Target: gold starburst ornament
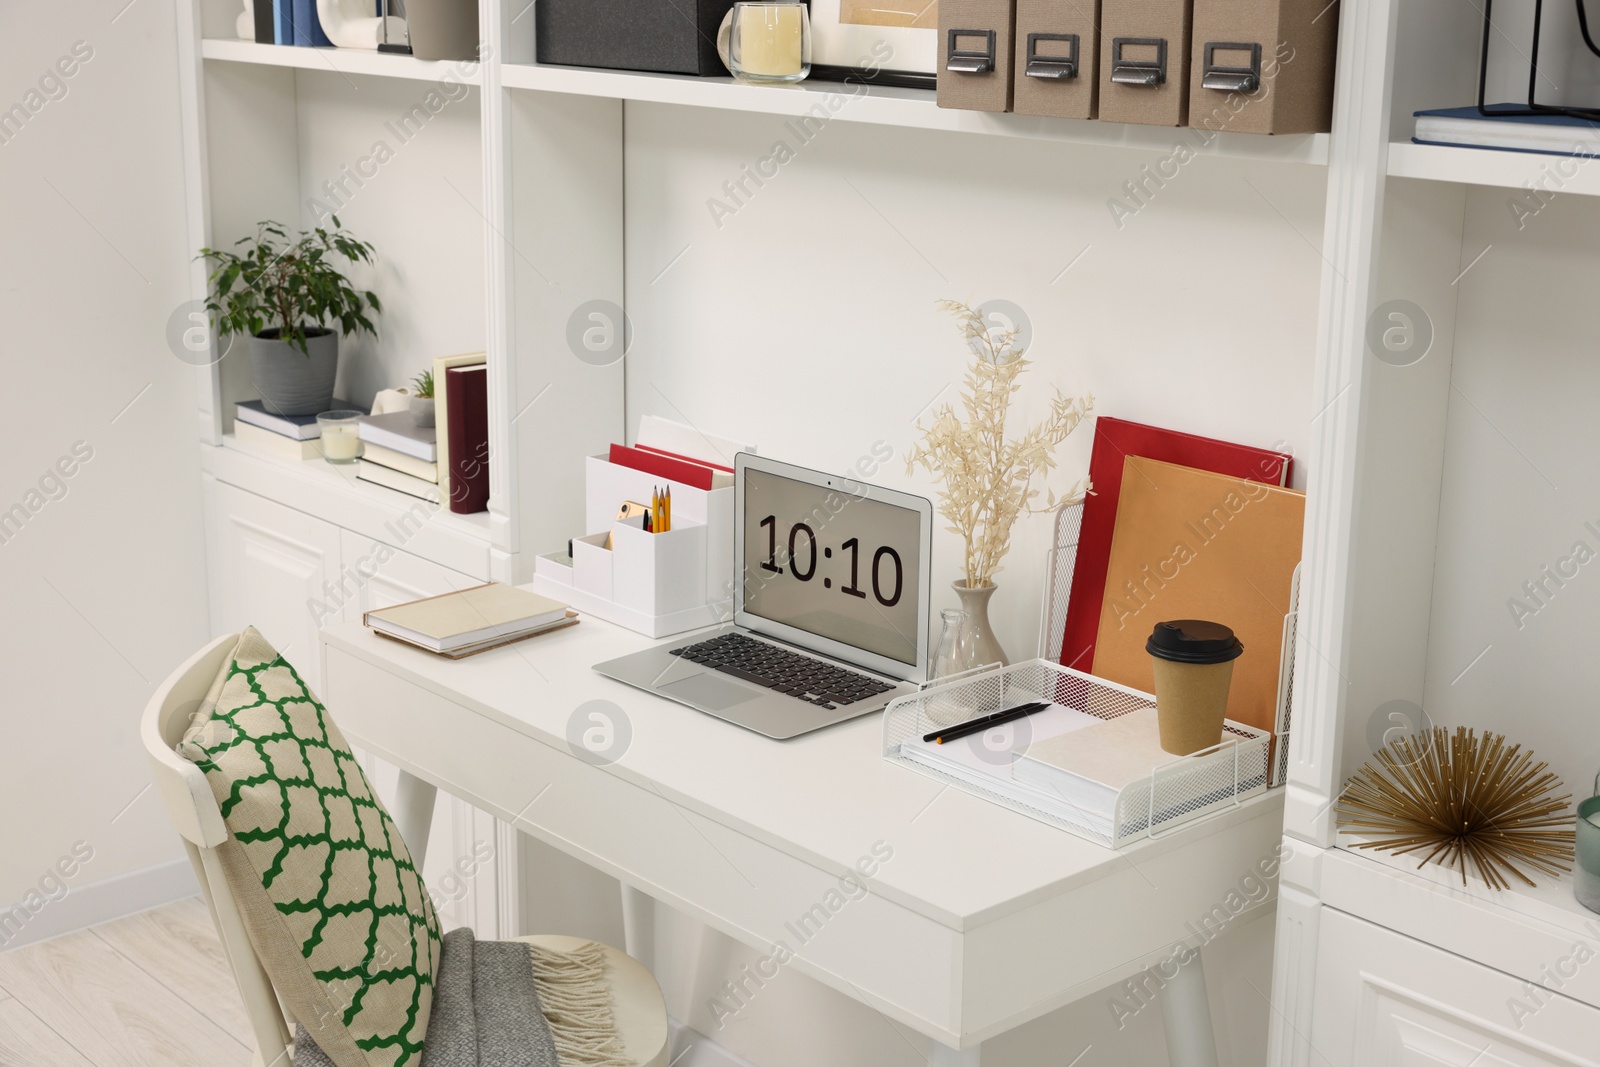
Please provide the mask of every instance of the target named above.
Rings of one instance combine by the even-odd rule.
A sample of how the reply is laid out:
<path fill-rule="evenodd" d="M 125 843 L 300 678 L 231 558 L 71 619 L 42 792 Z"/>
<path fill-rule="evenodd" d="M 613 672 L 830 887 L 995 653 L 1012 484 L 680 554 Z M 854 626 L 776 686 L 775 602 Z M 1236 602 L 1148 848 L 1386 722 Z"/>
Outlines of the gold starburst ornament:
<path fill-rule="evenodd" d="M 1453 735 L 1440 726 L 1427 732 L 1393 741 L 1351 778 L 1336 808 L 1340 826 L 1375 837 L 1356 846 L 1404 855 L 1423 853 L 1419 868 L 1431 862 L 1460 871 L 1465 886 L 1469 870 L 1498 891 L 1510 888 L 1509 874 L 1532 888 L 1535 884 L 1525 869 L 1555 877 L 1571 871 L 1576 851 L 1569 794 L 1555 795 L 1565 787 L 1546 765 L 1495 733 L 1457 728 Z"/>

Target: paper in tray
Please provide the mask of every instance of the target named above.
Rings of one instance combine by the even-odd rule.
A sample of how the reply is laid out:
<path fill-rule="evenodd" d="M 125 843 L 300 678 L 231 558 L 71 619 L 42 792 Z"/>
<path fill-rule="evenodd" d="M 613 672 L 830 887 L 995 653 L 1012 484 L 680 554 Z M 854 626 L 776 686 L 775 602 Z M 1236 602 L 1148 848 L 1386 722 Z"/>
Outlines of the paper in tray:
<path fill-rule="evenodd" d="M 1226 722 L 1224 741 L 1217 748 L 1188 757 L 1144 756 L 1144 774 L 1106 769 L 1077 775 L 1057 767 L 1055 776 L 1017 775 L 1014 765 L 1032 745 L 1069 744 L 1069 735 L 1089 737 L 1081 732 L 1134 714 L 1154 718 L 1154 697 L 1042 660 L 985 670 L 893 702 L 885 712 L 884 756 L 890 759 L 1065 830 L 1115 849 L 1236 803 L 1265 789 L 1269 733 Z M 1042 699 L 1053 707 L 1002 727 L 937 747 L 921 740 L 928 732 L 984 714 Z"/>

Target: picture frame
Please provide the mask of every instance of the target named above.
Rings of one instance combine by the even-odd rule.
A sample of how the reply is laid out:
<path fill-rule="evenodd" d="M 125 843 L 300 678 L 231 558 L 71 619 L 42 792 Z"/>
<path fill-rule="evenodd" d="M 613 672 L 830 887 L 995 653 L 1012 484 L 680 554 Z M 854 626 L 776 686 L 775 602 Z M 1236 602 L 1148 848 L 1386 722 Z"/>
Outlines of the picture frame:
<path fill-rule="evenodd" d="M 914 0 L 904 3 L 888 0 L 873 3 L 871 8 L 883 17 L 882 23 L 846 22 L 849 10 L 862 8 L 862 0 L 809 0 L 812 39 L 813 79 L 837 81 L 859 81 L 875 85 L 935 89 L 938 58 L 937 0 Z M 895 25 L 902 13 L 905 17 L 903 24 Z"/>

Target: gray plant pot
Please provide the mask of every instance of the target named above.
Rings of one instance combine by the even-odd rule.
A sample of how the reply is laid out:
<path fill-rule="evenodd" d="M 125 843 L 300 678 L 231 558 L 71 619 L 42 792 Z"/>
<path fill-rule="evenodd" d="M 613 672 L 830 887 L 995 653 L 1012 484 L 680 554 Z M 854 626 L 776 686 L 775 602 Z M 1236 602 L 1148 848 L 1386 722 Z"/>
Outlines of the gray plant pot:
<path fill-rule="evenodd" d="M 249 337 L 249 350 L 253 380 L 268 410 L 283 415 L 314 415 L 330 410 L 333 404 L 340 336 L 331 330 L 307 336 L 307 354 L 276 338 L 279 330 L 271 329 L 263 335 Z"/>
<path fill-rule="evenodd" d="M 471 61 L 478 58 L 479 37 L 478 4 L 473 0 L 408 0 L 405 9 L 409 43 L 416 59 Z"/>
<path fill-rule="evenodd" d="M 429 398 L 411 397 L 409 404 L 409 410 L 414 423 L 420 427 L 434 427 L 436 423 L 436 415 L 435 398 Z"/>

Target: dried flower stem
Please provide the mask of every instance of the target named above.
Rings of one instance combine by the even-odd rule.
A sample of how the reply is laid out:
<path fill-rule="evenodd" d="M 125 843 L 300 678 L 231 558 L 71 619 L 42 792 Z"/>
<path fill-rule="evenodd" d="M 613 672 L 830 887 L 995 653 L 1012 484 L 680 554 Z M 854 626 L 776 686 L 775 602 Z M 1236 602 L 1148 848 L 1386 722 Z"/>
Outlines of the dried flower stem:
<path fill-rule="evenodd" d="M 995 336 L 978 312 L 963 302 L 940 301 L 940 310 L 956 314 L 962 335 L 975 357 L 967 372 L 962 400 L 965 422 L 958 418 L 949 403 L 934 409 L 930 426 L 917 425 L 923 439 L 907 454 L 908 471 L 919 465 L 944 481 L 939 496 L 940 513 L 953 524 L 948 528 L 965 539 L 965 581 L 970 588 L 991 584 L 1008 550 L 1013 526 L 1023 513 L 1052 509 L 1061 503 L 1080 501 L 1090 485 L 1082 479 L 1061 499 L 1051 490 L 1044 510 L 1031 507 L 1041 490 L 1033 482 L 1055 468 L 1054 451 L 1071 434 L 1094 405 L 1093 396 L 1069 398 L 1057 389 L 1047 419 L 1008 442 L 1005 429 L 1012 396 L 1022 388 L 1018 379 L 1028 365 L 1014 329 Z"/>

